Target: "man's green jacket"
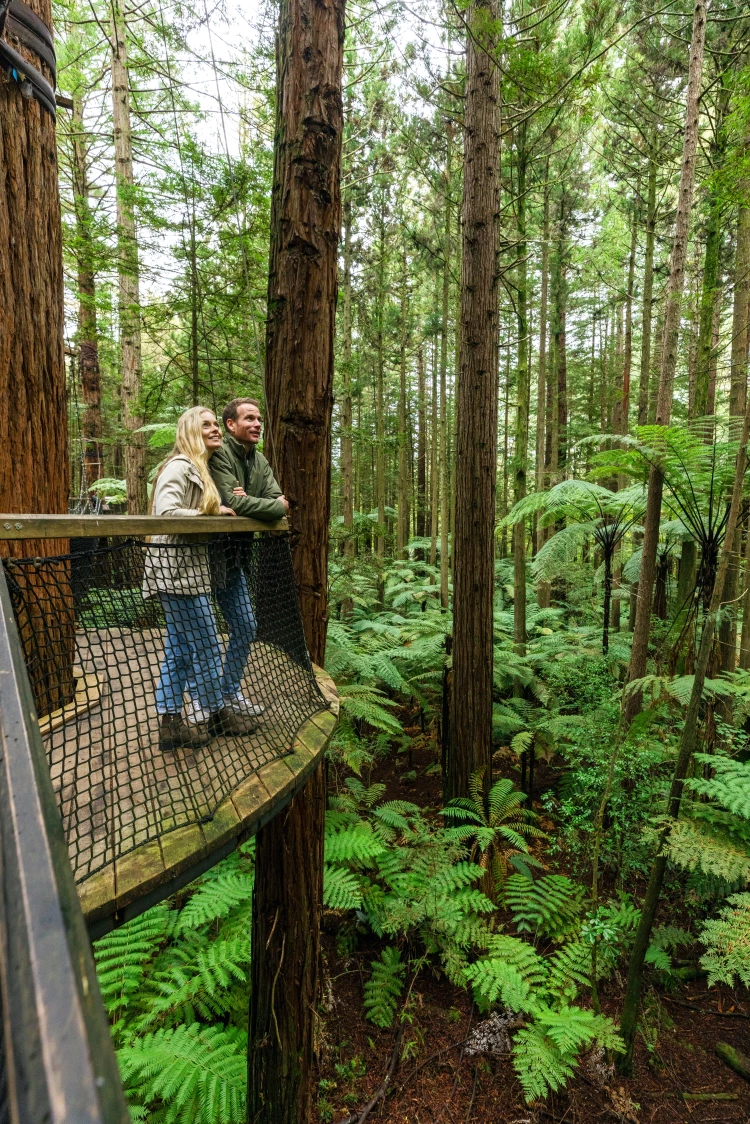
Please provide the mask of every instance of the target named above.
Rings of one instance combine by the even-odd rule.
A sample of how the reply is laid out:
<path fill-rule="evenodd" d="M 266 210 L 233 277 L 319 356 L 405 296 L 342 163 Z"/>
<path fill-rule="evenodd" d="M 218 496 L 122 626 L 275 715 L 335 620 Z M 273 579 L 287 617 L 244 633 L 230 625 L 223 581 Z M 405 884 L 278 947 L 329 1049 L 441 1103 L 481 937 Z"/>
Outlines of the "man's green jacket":
<path fill-rule="evenodd" d="M 254 448 L 248 451 L 232 437 L 225 433 L 222 446 L 210 457 L 209 468 L 220 495 L 222 504 L 231 508 L 240 516 L 271 522 L 282 518 L 285 514 L 285 508 L 278 498 L 282 493 L 270 467 L 264 456 Z M 246 493 L 246 497 L 234 496 L 233 489 L 237 487 L 242 487 Z"/>

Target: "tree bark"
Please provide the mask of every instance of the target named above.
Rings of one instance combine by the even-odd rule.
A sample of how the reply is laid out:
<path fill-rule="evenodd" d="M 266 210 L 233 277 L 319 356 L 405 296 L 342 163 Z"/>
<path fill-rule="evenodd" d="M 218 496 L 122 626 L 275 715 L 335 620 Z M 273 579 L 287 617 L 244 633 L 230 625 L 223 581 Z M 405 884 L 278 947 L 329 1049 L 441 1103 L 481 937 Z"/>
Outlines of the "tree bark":
<path fill-rule="evenodd" d="M 656 424 L 667 426 L 670 422 L 683 288 L 695 175 L 695 165 L 698 137 L 699 104 L 706 25 L 706 0 L 695 0 L 691 43 L 683 150 L 676 220 L 665 305 L 663 337 L 656 417 Z M 629 682 L 643 677 L 646 673 L 652 599 L 656 574 L 656 559 L 664 477 L 658 467 L 654 466 L 650 470 L 637 610 L 628 675 Z M 631 691 L 624 696 L 624 719 L 627 726 L 641 709 L 641 692 Z"/>
<path fill-rule="evenodd" d="M 450 265 L 452 256 L 450 191 L 452 172 L 452 125 L 449 120 L 446 125 L 446 160 L 444 172 L 444 234 L 441 319 L 440 382 L 440 426 L 439 443 L 440 465 L 440 566 L 441 606 L 447 611 L 449 604 L 449 499 L 448 476 L 448 417 L 447 384 L 450 278 Z"/>
<path fill-rule="evenodd" d="M 528 284 L 526 230 L 526 125 L 524 122 L 516 132 L 518 184 L 517 213 L 517 253 L 519 261 L 517 276 L 517 396 L 514 461 L 514 502 L 517 503 L 526 496 L 527 459 L 528 455 L 530 379 L 529 375 Z M 525 520 L 515 524 L 513 529 L 514 585 L 514 644 L 517 654 L 525 655 L 526 631 L 526 579 Z"/>
<path fill-rule="evenodd" d="M 36 100 L 23 97 L 18 86 L 2 71 L 0 75 L 0 510 L 9 513 L 65 513 L 68 508 L 68 427 L 63 339 L 63 265 L 55 122 Z M 25 649 L 39 657 L 40 665 L 33 682 L 39 715 L 68 703 L 73 691 L 72 670 L 74 642 L 72 613 L 58 630 L 50 627 L 59 617 L 59 606 L 44 620 L 49 593 L 40 587 L 38 603 L 30 605 L 29 619 L 19 628 Z M 26 540 L 0 544 L 0 554 L 13 557 L 54 555 L 68 551 L 68 540 Z M 49 28 L 53 25 L 49 0 L 30 0 L 30 6 Z M 20 45 L 18 49 L 51 80 L 46 64 Z"/>
<path fill-rule="evenodd" d="M 407 256 L 405 246 L 402 252 L 402 272 L 400 290 L 399 388 L 398 476 L 397 525 L 397 551 L 400 557 L 405 555 L 410 536 L 410 503 L 412 454 L 408 410 L 407 385 L 407 363 L 406 358 L 408 321 Z"/>
<path fill-rule="evenodd" d="M 134 181 L 126 20 L 121 0 L 113 0 L 111 7 L 111 42 L 112 92 L 116 188 L 119 296 L 119 332 L 120 336 L 122 420 L 129 437 L 125 452 L 125 474 L 127 489 L 128 514 L 140 514 L 145 512 L 147 505 L 145 444 L 142 435 L 137 432 L 143 425 L 140 400 L 142 375 L 139 281 L 139 259 L 134 202 Z"/>
<path fill-rule="evenodd" d="M 354 509 L 353 502 L 354 475 L 353 468 L 353 457 L 351 375 L 352 347 L 352 303 L 351 280 L 352 246 L 351 228 L 352 224 L 351 201 L 347 199 L 343 208 L 344 246 L 343 338 L 341 429 L 341 466 L 343 521 L 346 537 L 344 541 L 344 555 L 352 559 L 355 553 L 355 541 L 352 534 Z"/>
<path fill-rule="evenodd" d="M 421 342 L 417 351 L 418 415 L 417 460 L 416 515 L 416 533 L 418 538 L 424 538 L 426 533 L 427 477 L 426 387 L 424 346 Z M 419 556 L 424 558 L 424 552 Z"/>
<path fill-rule="evenodd" d="M 648 419 L 649 389 L 649 376 L 651 360 L 651 340 L 655 235 L 656 225 L 656 190 L 657 164 L 654 138 L 649 153 L 647 197 L 646 230 L 643 283 L 641 348 L 638 411 L 638 426 L 646 426 Z"/>
<path fill-rule="evenodd" d="M 384 387 L 384 344 L 383 307 L 385 298 L 385 196 L 381 188 L 378 245 L 376 331 L 376 396 L 375 404 L 376 426 L 375 461 L 375 486 L 378 526 L 376 545 L 377 556 L 382 559 L 385 554 L 386 519 L 385 510 L 385 410 Z"/>
<path fill-rule="evenodd" d="M 536 491 L 541 492 L 545 486 L 545 439 L 547 339 L 547 313 L 549 270 L 549 158 L 546 159 L 544 180 L 541 255 L 541 275 L 539 325 L 539 343 L 537 397 L 537 424 L 535 448 L 535 483 Z M 544 541 L 544 530 L 541 526 L 541 515 L 535 529 L 536 537 L 535 552 L 541 549 Z M 545 597 L 538 585 L 537 598 L 539 607 L 544 607 Z"/>
<path fill-rule="evenodd" d="M 341 225 L 340 175 L 343 122 L 342 81 L 345 0 L 281 0 L 277 45 L 277 104 L 271 220 L 266 361 L 266 398 L 271 438 L 269 450 L 289 505 L 293 562 L 308 650 L 316 664 L 324 661 L 327 620 L 327 578 L 335 324 L 337 292 L 337 247 Z M 253 913 L 247 1119 L 254 1124 L 305 1124 L 312 1116 L 312 1065 L 321 967 L 320 936 L 325 798 L 324 770 L 321 765 L 289 807 L 258 833 Z"/>
<path fill-rule="evenodd" d="M 470 775 L 483 768 L 485 785 L 490 779 L 493 661 L 494 527 L 497 444 L 498 299 L 497 261 L 499 213 L 499 162 L 500 140 L 499 69 L 492 55 L 497 35 L 495 0 L 474 0 L 468 15 L 471 32 L 467 38 L 464 165 L 460 367 L 456 409 L 456 516 L 454 546 L 454 609 L 453 688 L 451 700 L 451 747 L 444 780 L 445 798 L 467 795 Z"/>
<path fill-rule="evenodd" d="M 79 304 L 77 333 L 83 412 L 81 419 L 81 428 L 84 486 L 89 486 L 103 475 L 101 385 L 98 345 L 96 294 L 95 257 L 91 227 L 92 222 L 88 178 L 88 141 L 83 118 L 83 101 L 80 93 L 74 93 L 71 120 L 71 148 L 76 236 L 77 275 Z"/>

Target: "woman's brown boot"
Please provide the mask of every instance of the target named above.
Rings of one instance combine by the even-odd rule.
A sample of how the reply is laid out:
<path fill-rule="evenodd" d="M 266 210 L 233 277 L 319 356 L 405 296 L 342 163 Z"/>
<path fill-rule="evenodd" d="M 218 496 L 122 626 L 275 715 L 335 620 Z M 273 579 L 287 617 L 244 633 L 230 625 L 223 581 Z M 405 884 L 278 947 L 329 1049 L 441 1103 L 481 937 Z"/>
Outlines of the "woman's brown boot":
<path fill-rule="evenodd" d="M 211 738 L 207 721 L 193 724 L 188 724 L 180 714 L 162 714 L 160 728 L 160 750 L 168 752 L 180 747 L 195 749 L 207 745 Z"/>

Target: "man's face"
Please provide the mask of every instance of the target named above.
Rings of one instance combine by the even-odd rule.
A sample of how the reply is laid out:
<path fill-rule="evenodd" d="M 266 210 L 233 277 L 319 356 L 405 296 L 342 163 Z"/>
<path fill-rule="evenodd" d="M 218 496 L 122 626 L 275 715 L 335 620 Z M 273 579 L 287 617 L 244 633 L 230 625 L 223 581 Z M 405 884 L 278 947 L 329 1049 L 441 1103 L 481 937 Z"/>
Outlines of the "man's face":
<path fill-rule="evenodd" d="M 257 445 L 262 431 L 262 419 L 258 407 L 250 404 L 243 404 L 238 407 L 236 419 L 227 419 L 227 429 L 234 438 L 244 444 Z"/>

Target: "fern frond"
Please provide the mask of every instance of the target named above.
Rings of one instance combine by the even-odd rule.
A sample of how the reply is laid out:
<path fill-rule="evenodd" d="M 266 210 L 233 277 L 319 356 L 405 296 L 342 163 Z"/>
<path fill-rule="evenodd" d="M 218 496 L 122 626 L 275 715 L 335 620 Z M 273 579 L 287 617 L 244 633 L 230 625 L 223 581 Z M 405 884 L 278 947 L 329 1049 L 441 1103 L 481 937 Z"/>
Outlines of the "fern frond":
<path fill-rule="evenodd" d="M 707 949 L 700 960 L 701 966 L 707 973 L 709 987 L 719 982 L 734 986 L 737 977 L 745 987 L 750 987 L 750 893 L 738 893 L 730 896 L 716 919 L 705 922 L 700 935 L 700 939 Z"/>
<path fill-rule="evenodd" d="M 147 1107 L 164 1105 L 164 1124 L 245 1124 L 247 1035 L 235 1028 L 209 1027 L 192 1024 L 169 1029 L 161 1029 L 134 1040 L 118 1051 L 118 1060 L 127 1092 Z"/>
<path fill-rule="evenodd" d="M 507 879 L 504 896 L 507 907 L 512 911 L 514 922 L 519 930 L 547 935 L 554 938 L 558 938 L 573 929 L 582 909 L 582 890 L 564 875 L 546 875 L 534 881 L 520 874 L 514 874 Z"/>
<path fill-rule="evenodd" d="M 372 974 L 364 987 L 364 1004 L 366 1017 L 378 1027 L 385 1029 L 392 1025 L 397 1005 L 403 986 L 403 977 L 406 965 L 402 963 L 400 949 L 389 945 L 382 951 L 380 960 L 372 963 Z"/>
<path fill-rule="evenodd" d="M 343 867 L 336 867 L 326 864 L 324 868 L 323 903 L 325 907 L 334 910 L 346 910 L 357 909 L 362 906 L 363 897 L 361 884 L 356 874 Z"/>

